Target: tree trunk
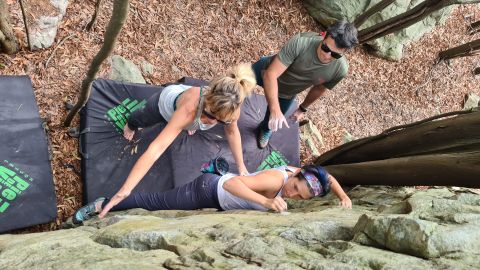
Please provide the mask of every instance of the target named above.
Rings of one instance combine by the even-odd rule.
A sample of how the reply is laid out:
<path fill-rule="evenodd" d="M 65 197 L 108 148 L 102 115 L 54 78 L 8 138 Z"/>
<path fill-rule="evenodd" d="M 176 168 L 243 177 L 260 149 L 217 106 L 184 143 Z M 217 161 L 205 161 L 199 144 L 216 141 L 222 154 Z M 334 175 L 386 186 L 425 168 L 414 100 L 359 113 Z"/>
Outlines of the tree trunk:
<path fill-rule="evenodd" d="M 464 152 L 457 152 L 444 154 L 424 155 L 400 158 L 396 158 L 358 163 L 326 166 L 326 170 L 341 182 L 341 184 L 350 185 L 378 185 L 401 186 L 459 186 L 473 188 L 480 188 L 480 147 L 478 151 Z"/>
<path fill-rule="evenodd" d="M 92 16 L 91 21 L 87 24 L 86 29 L 87 31 L 91 31 L 91 30 L 97 19 L 100 9 L 101 6 L 103 2 L 103 0 L 97 0 L 95 6 L 94 14 Z"/>
<path fill-rule="evenodd" d="M 445 185 L 475 187 L 480 187 L 480 112 L 477 108 L 467 111 L 454 112 L 438 116 L 440 120 L 433 118 L 411 124 L 390 129 L 378 135 L 350 142 L 334 149 L 324 154 L 317 159 L 316 163 L 326 167 L 329 172 L 345 184 L 384 185 Z M 453 115 L 453 117 L 441 119 L 441 117 Z"/>
<path fill-rule="evenodd" d="M 359 31 L 358 35 L 360 43 L 364 43 L 384 36 L 410 26 L 422 20 L 433 12 L 450 5 L 457 4 L 463 4 L 480 3 L 480 0 L 426 0 L 413 8 L 403 13 L 360 31 Z"/>
<path fill-rule="evenodd" d="M 480 52 L 480 39 L 478 39 L 471 42 L 443 51 L 442 50 L 439 54 L 439 61 L 444 60 L 460 57 L 476 55 Z"/>
<path fill-rule="evenodd" d="M 478 32 L 480 32 L 480 21 L 479 21 L 472 23 L 469 27 L 469 34 L 472 35 Z"/>
<path fill-rule="evenodd" d="M 67 116 L 64 122 L 64 126 L 69 127 L 73 118 L 86 103 L 90 95 L 91 90 L 91 86 L 100 67 L 103 62 L 111 53 L 114 49 L 118 34 L 121 30 L 123 25 L 125 22 L 128 15 L 129 4 L 129 0 L 114 0 L 112 15 L 104 35 L 104 42 L 100 50 L 94 58 L 90 66 L 85 79 L 83 80 L 78 100 L 77 102 Z"/>
<path fill-rule="evenodd" d="M 396 1 L 394 0 L 382 0 L 382 1 L 373 6 L 365 12 L 356 18 L 354 22 L 355 27 L 358 28 L 369 18 L 376 13 L 381 11 L 394 2 Z"/>
<path fill-rule="evenodd" d="M 8 4 L 4 0 L 0 0 L 0 50 L 8 54 L 16 53 L 19 49 L 18 43 L 16 38 L 13 32 L 9 10 Z"/>
<path fill-rule="evenodd" d="M 20 5 L 22 13 L 26 35 L 28 46 L 29 50 L 32 50 L 31 42 L 30 40 L 29 27 L 25 11 L 23 3 L 23 0 L 19 0 Z"/>

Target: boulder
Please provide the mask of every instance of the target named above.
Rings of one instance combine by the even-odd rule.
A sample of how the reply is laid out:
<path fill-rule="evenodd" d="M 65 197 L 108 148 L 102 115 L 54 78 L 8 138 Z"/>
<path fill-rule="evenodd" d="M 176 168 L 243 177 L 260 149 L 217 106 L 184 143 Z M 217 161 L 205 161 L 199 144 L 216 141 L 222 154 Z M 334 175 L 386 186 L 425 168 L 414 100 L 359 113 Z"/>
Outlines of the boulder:
<path fill-rule="evenodd" d="M 353 210 L 338 207 L 338 199 L 331 195 L 306 201 L 288 201 L 288 214 L 240 210 L 219 212 L 211 209 L 192 211 L 171 210 L 150 212 L 138 209 L 110 213 L 105 219 L 94 218 L 79 227 L 50 232 L 16 235 L 0 234 L 0 269 L 187 269 L 381 269 L 479 269 L 478 251 L 480 247 L 480 196 L 465 189 L 434 188 L 423 191 L 399 187 L 366 187 L 360 186 L 347 191 L 354 204 Z"/>
<path fill-rule="evenodd" d="M 144 73 L 148 75 L 153 75 L 154 71 L 154 66 L 150 63 L 146 61 L 143 61 L 141 64 L 141 68 Z"/>
<path fill-rule="evenodd" d="M 38 5 L 42 7 L 38 10 L 35 5 L 25 6 L 26 12 L 30 11 L 35 16 L 29 17 L 29 34 L 31 45 L 33 50 L 38 49 L 46 48 L 50 47 L 53 43 L 57 34 L 57 30 L 66 11 L 68 4 L 68 0 L 44 0 Z"/>
<path fill-rule="evenodd" d="M 97 243 L 90 238 L 93 234 L 92 230 L 77 229 L 72 230 L 64 230 L 53 232 L 39 233 L 24 235 L 7 235 L 1 236 L 0 245 L 0 269 L 10 270 L 17 269 L 109 269 L 115 268 L 124 269 L 164 269 L 161 265 L 166 259 L 176 257 L 176 254 L 165 250 L 154 250 L 143 252 L 128 249 L 112 248 L 106 245 L 101 245 Z"/>
<path fill-rule="evenodd" d="M 477 95 L 473 93 L 470 93 L 466 95 L 464 101 L 463 110 L 467 110 L 480 106 L 480 96 Z"/>
<path fill-rule="evenodd" d="M 397 252 L 429 259 L 444 256 L 460 250 L 465 253 L 474 253 L 480 249 L 480 202 L 477 194 L 454 193 L 445 188 L 441 189 L 431 189 L 413 194 L 406 201 L 409 211 L 402 214 L 363 215 L 359 220 L 354 229 L 354 241 L 362 244 L 391 250 Z"/>
<path fill-rule="evenodd" d="M 141 71 L 133 62 L 122 57 L 118 55 L 113 55 L 111 59 L 111 70 L 110 79 L 115 80 L 128 82 L 135 83 L 140 83 L 145 84 L 146 82 L 142 75 Z"/>
<path fill-rule="evenodd" d="M 352 141 L 357 139 L 356 137 L 352 135 L 347 131 L 345 129 L 342 139 L 342 143 L 344 144 Z"/>
<path fill-rule="evenodd" d="M 313 122 L 309 120 L 307 120 L 302 124 L 300 128 L 301 130 L 300 136 L 301 140 L 302 140 L 307 148 L 309 153 L 314 157 L 316 157 L 320 156 L 320 152 L 317 146 L 321 148 L 325 147 L 323 140 L 323 138 L 321 134 Z"/>

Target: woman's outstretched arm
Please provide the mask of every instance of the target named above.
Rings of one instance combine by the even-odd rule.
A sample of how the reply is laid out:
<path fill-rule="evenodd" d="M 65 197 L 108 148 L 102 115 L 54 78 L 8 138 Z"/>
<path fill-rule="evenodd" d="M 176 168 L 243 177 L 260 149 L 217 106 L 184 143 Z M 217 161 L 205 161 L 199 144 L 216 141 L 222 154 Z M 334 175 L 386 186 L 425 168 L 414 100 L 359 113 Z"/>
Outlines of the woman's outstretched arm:
<path fill-rule="evenodd" d="M 173 141 L 187 124 L 192 120 L 188 118 L 188 113 L 184 110 L 177 110 L 173 115 L 170 121 L 151 144 L 150 144 L 145 153 L 143 153 L 130 172 L 125 182 L 118 192 L 114 195 L 107 205 L 103 209 L 99 218 L 103 218 L 110 209 L 117 204 L 130 195 L 131 191 L 135 188 L 145 175 L 166 149 Z"/>
<path fill-rule="evenodd" d="M 344 191 L 336 179 L 331 175 L 329 175 L 328 178 L 330 182 L 331 188 L 332 190 L 335 194 L 340 200 L 340 206 L 347 208 L 352 208 L 352 203 L 349 197 L 348 196 Z"/>
<path fill-rule="evenodd" d="M 239 131 L 237 123 L 237 119 L 231 123 L 227 125 L 224 126 L 224 131 L 234 158 L 235 161 L 237 165 L 239 173 L 239 175 L 247 175 L 248 171 L 244 163 L 243 156 L 242 148 L 240 131 Z"/>

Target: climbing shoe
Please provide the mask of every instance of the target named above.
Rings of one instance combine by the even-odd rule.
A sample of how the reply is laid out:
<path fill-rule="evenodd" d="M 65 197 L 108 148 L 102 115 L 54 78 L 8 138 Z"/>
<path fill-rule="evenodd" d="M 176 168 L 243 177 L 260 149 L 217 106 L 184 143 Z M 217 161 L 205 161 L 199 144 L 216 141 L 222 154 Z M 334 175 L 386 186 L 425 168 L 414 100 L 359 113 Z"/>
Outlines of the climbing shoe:
<path fill-rule="evenodd" d="M 102 197 L 100 197 L 94 201 L 89 203 L 77 210 L 74 214 L 72 218 L 72 222 L 75 224 L 81 224 L 85 221 L 98 214 L 96 210 L 96 205 L 98 202 L 102 202 L 106 200 L 106 198 Z"/>
<path fill-rule="evenodd" d="M 262 149 L 266 147 L 267 146 L 272 135 L 272 131 L 271 130 L 265 131 L 263 129 L 259 129 L 259 131 L 257 134 L 257 143 L 258 147 Z"/>

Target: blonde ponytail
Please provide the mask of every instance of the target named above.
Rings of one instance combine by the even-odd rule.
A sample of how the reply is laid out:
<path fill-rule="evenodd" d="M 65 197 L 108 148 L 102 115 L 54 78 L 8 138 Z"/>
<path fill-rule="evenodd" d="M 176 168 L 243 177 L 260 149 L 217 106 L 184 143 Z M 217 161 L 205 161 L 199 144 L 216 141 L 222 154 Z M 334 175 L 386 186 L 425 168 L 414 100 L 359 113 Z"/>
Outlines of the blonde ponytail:
<path fill-rule="evenodd" d="M 256 84 L 254 72 L 249 64 L 239 64 L 231 69 L 226 76 L 215 78 L 210 84 L 210 89 L 205 98 L 206 105 L 213 114 L 220 119 L 228 121 L 232 119 L 237 111 L 241 106 L 245 98 L 251 94 Z"/>
<path fill-rule="evenodd" d="M 252 69 L 250 64 L 243 63 L 234 67 L 231 72 L 232 76 L 236 81 L 238 83 L 242 86 L 240 91 L 243 96 L 244 97 L 249 96 L 252 92 L 256 84 L 255 74 L 254 73 Z"/>

